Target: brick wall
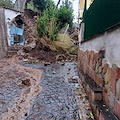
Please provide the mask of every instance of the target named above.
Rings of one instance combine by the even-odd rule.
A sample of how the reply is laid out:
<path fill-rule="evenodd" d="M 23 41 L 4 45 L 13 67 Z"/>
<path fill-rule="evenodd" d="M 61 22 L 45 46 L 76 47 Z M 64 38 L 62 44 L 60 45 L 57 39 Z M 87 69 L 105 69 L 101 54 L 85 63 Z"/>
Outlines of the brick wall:
<path fill-rule="evenodd" d="M 94 51 L 90 51 L 86 50 L 85 52 L 81 50 L 79 50 L 78 65 L 79 70 L 81 79 L 82 79 L 82 72 L 97 84 L 102 90 L 102 100 L 112 111 L 120 120 L 120 67 L 119 69 L 116 65 L 112 65 L 112 67 L 109 67 L 109 66 L 106 62 L 104 58 L 105 54 L 105 51 L 99 51 L 99 53 L 95 53 Z M 85 91 L 87 91 L 91 106 L 95 115 L 96 116 L 100 119 L 98 120 L 103 120 L 102 114 L 100 113 L 98 117 L 97 113 L 96 108 L 91 97 L 93 96 L 91 90 L 89 89 Z"/>

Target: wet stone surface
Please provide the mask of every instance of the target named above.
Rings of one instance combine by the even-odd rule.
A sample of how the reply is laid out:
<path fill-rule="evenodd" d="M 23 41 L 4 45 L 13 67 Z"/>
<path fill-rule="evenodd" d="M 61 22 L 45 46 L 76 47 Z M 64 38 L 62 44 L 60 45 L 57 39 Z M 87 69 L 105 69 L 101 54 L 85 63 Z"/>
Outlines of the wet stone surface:
<path fill-rule="evenodd" d="M 1 61 L 0 68 L 1 69 L 0 74 L 0 120 L 2 120 L 3 116 L 4 113 L 8 112 L 9 109 L 13 109 L 12 108 L 14 105 L 15 104 L 14 101 L 18 99 L 20 94 L 21 94 L 22 90 L 23 90 L 23 86 L 17 85 L 20 83 L 20 79 L 23 79 L 24 77 L 24 73 L 18 73 L 18 71 L 16 71 L 16 67 L 14 66 L 11 67 L 6 61 Z M 20 75 L 22 74 L 23 76 Z"/>
<path fill-rule="evenodd" d="M 42 69 L 44 72 L 44 74 L 42 80 L 41 79 L 40 83 L 42 86 L 43 87 L 41 92 L 34 98 L 34 101 L 32 107 L 28 116 L 26 119 L 27 120 L 80 120 L 79 116 L 78 107 L 75 95 L 74 93 L 75 89 L 75 85 L 74 83 L 70 83 L 68 82 L 68 78 L 72 77 L 76 75 L 77 75 L 76 65 L 73 63 L 65 63 L 64 67 L 58 64 L 53 64 L 46 66 L 38 64 L 34 65 L 26 64 L 25 66 L 33 67 L 38 69 Z"/>

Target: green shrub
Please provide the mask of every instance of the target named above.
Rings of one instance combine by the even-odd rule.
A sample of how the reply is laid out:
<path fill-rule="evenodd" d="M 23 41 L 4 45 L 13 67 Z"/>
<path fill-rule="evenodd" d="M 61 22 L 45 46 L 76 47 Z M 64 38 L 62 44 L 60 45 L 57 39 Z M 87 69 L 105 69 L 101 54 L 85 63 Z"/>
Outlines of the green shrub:
<path fill-rule="evenodd" d="M 0 0 L 0 6 L 6 6 L 12 8 L 13 8 L 14 4 L 12 1 L 13 0 Z"/>
<path fill-rule="evenodd" d="M 73 13 L 73 9 L 72 2 L 71 2 L 68 0 L 64 0 L 64 1 L 60 7 L 56 12 L 55 15 L 58 23 L 59 23 L 61 30 L 64 26 L 65 27 L 66 24 L 69 24 L 70 28 L 70 32 L 72 30 L 73 24 L 73 17 L 74 19 Z"/>
<path fill-rule="evenodd" d="M 47 15 L 43 15 L 40 19 L 39 17 L 38 20 L 36 28 L 38 34 L 41 38 L 45 33 L 47 36 L 48 32 L 47 28 L 48 20 L 48 16 Z"/>
<path fill-rule="evenodd" d="M 55 5 L 52 0 L 45 0 L 47 1 L 43 1 L 43 3 L 45 2 L 49 2 L 46 5 L 46 10 L 44 10 L 44 11 L 41 18 L 38 19 L 37 26 L 36 25 L 37 32 L 40 37 L 42 37 L 46 36 L 52 40 L 54 40 L 55 41 L 57 37 L 59 32 L 62 28 L 66 26 L 66 24 L 69 24 L 70 28 L 72 28 L 73 22 L 73 14 L 72 3 L 67 0 L 65 0 L 60 7 L 61 8 L 55 9 L 57 10 L 53 13 L 55 6 Z"/>
<path fill-rule="evenodd" d="M 50 6 L 54 6 L 55 8 L 55 5 L 53 1 L 51 0 L 32 0 L 33 3 L 35 8 L 39 9 L 38 10 L 42 12 L 49 8 Z"/>
<path fill-rule="evenodd" d="M 27 9 L 29 9 L 35 12 L 39 11 L 37 9 L 37 7 L 36 9 L 32 1 L 31 0 L 28 4 L 27 2 Z"/>

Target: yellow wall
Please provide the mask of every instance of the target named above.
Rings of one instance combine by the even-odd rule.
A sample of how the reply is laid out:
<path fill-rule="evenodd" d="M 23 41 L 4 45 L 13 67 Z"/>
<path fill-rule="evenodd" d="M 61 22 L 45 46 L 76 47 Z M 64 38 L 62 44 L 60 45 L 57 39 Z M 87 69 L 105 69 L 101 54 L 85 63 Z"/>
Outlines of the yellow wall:
<path fill-rule="evenodd" d="M 84 6 L 85 2 L 85 0 L 81 0 L 79 1 L 80 7 L 79 14 L 80 16 L 78 17 L 82 18 L 84 9 L 85 4 Z M 93 0 L 87 0 L 87 6 L 86 4 L 87 10 L 89 8 Z M 79 20 L 80 23 L 82 20 Z"/>

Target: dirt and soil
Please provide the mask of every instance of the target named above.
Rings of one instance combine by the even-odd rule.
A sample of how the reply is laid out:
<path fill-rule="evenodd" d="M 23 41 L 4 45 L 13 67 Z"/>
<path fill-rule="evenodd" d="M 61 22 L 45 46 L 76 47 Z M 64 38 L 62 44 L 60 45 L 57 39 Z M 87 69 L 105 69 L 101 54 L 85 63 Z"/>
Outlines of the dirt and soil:
<path fill-rule="evenodd" d="M 51 41 L 48 40 L 48 42 L 45 41 L 45 40 L 43 40 L 42 38 L 40 38 L 37 36 L 37 32 L 36 32 L 37 15 L 39 15 L 40 17 L 41 13 L 34 12 L 31 10 L 26 9 L 24 12 L 24 16 L 22 17 L 22 19 L 25 25 L 25 29 L 24 29 L 24 36 L 26 41 L 26 46 L 23 47 L 22 49 L 24 50 L 22 52 L 24 52 L 26 54 L 23 56 L 23 60 L 25 58 L 25 59 L 29 59 L 30 58 L 31 59 L 32 58 L 33 59 L 34 58 L 34 59 L 38 59 L 39 61 L 47 61 L 47 62 L 49 61 L 49 62 L 52 62 L 53 63 L 53 62 L 56 62 L 56 57 L 58 57 L 59 55 L 63 54 L 64 56 L 66 56 L 66 57 L 64 57 L 63 59 L 66 59 L 71 61 L 72 60 L 72 61 L 76 61 L 77 58 L 77 55 L 70 55 L 66 51 L 61 49 L 62 44 L 60 42 L 59 43 L 57 42 L 56 43 L 55 42 L 51 43 Z M 55 46 L 55 49 L 58 48 L 58 50 L 52 50 L 51 47 L 54 47 Z M 57 47 L 57 45 L 56 44 L 61 44 L 61 46 L 59 46 Z M 50 44 L 54 44 L 55 43 L 55 45 L 53 46 L 51 45 Z M 74 46 L 71 47 L 71 48 L 74 48 Z M 20 59 L 22 59 L 21 57 Z M 68 43 L 65 43 L 68 44 Z M 48 43 L 48 42 L 50 42 Z M 63 44 L 64 45 L 64 43 Z M 29 57 L 27 58 L 27 57 Z M 62 59 L 60 58 L 60 59 Z M 71 41 L 70 42 L 71 42 Z M 50 44 L 49 44 L 50 43 Z M 71 43 L 70 43 L 71 44 Z M 66 46 L 65 46 L 66 47 Z M 76 47 L 76 46 L 75 47 Z M 68 49 L 68 48 L 67 48 Z M 70 49 L 70 48 L 69 48 Z"/>
<path fill-rule="evenodd" d="M 0 61 L 0 120 L 22 120 L 26 117 L 25 115 L 29 114 L 29 109 L 32 104 L 34 96 L 35 96 L 40 92 L 42 88 L 39 83 L 40 80 L 42 75 L 42 70 L 40 70 L 28 67 L 20 66 L 22 65 L 15 63 L 16 59 L 13 57 L 11 58 L 5 58 L 1 60 Z"/>

